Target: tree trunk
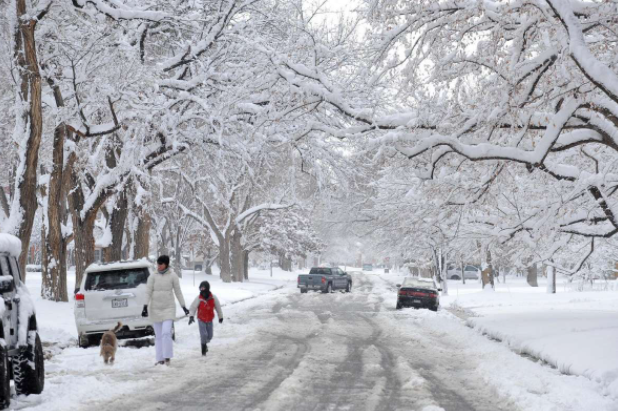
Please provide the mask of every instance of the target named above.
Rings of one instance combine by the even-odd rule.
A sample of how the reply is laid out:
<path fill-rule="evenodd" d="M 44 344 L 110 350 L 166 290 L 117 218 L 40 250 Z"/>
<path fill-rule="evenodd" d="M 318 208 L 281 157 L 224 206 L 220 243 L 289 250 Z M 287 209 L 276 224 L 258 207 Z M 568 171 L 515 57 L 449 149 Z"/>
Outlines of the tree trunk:
<path fill-rule="evenodd" d="M 176 235 L 174 251 L 176 263 L 174 266 L 174 269 L 179 278 L 182 278 L 182 251 L 180 237 L 181 239 L 181 225 L 179 221 L 178 223 L 176 233 Z"/>
<path fill-rule="evenodd" d="M 47 269 L 45 263 L 47 260 L 47 247 L 45 244 L 42 248 L 42 272 L 41 295 L 42 299 L 52 299 L 51 284 L 51 274 Z M 46 238 L 46 229 L 44 223 L 41 228 L 41 238 Z"/>
<path fill-rule="evenodd" d="M 126 189 L 123 189 L 116 197 L 116 203 L 110 215 L 108 224 L 109 224 L 112 236 L 112 240 L 111 244 L 103 249 L 103 259 L 107 262 L 113 262 L 123 260 L 123 242 L 126 222 L 128 214 L 128 202 Z"/>
<path fill-rule="evenodd" d="M 211 247 L 207 247 L 204 251 L 203 267 L 203 271 L 208 275 L 212 275 L 212 265 L 216 259 L 216 255 L 214 258 L 212 255 L 211 251 Z"/>
<path fill-rule="evenodd" d="M 489 248 L 486 248 L 484 255 L 485 256 L 485 260 L 482 265 L 482 271 L 481 275 L 482 279 L 482 286 L 485 290 L 488 286 L 492 289 L 495 289 L 493 268 L 492 263 L 492 257 Z"/>
<path fill-rule="evenodd" d="M 15 188 L 13 193 L 12 216 L 19 216 L 16 222 L 19 226 L 10 228 L 16 230 L 22 243 L 22 250 L 19 260 L 24 282 L 26 277 L 26 266 L 30 241 L 35 215 L 38 205 L 36 196 L 37 184 L 37 170 L 42 131 L 41 79 L 35 41 L 35 29 L 38 20 L 33 16 L 28 16 L 27 0 L 15 0 L 16 20 L 19 24 L 14 34 L 14 46 L 16 71 L 20 77 L 20 85 L 17 104 L 18 112 L 14 135 L 14 139 L 19 146 L 19 175 L 15 176 Z"/>
<path fill-rule="evenodd" d="M 68 301 L 67 282 L 67 270 L 66 261 L 67 243 L 65 235 L 62 231 L 62 226 L 66 219 L 66 194 L 69 188 L 70 180 L 70 171 L 65 170 L 64 145 L 69 132 L 64 122 L 55 127 L 54 133 L 52 157 L 52 169 L 48 186 L 47 217 L 47 232 L 43 246 L 43 257 L 42 261 L 44 276 L 48 278 L 48 284 L 43 283 L 43 287 L 48 287 L 43 298 L 55 301 Z M 52 89 L 57 107 L 64 107 L 64 101 L 60 89 L 50 78 L 48 82 Z M 66 165 L 67 169 L 72 166 L 75 160 L 75 156 L 70 156 Z"/>
<path fill-rule="evenodd" d="M 538 272 L 537 265 L 535 264 L 531 264 L 527 269 L 527 283 L 532 287 L 538 287 L 538 280 L 537 282 Z"/>
<path fill-rule="evenodd" d="M 231 251 L 231 258 L 232 280 L 235 282 L 244 282 L 244 252 L 242 242 L 242 234 L 238 230 L 234 230 L 232 235 L 230 247 Z"/>
<path fill-rule="evenodd" d="M 547 293 L 551 294 L 555 294 L 556 292 L 556 276 L 555 267 L 553 266 L 547 266 Z"/>
<path fill-rule="evenodd" d="M 231 270 L 230 263 L 230 241 L 229 236 L 225 236 L 227 237 L 220 239 L 219 253 L 220 267 L 220 275 L 223 282 L 228 283 L 232 282 Z"/>
<path fill-rule="evenodd" d="M 142 209 L 136 213 L 138 219 L 137 228 L 134 235 L 135 239 L 134 258 L 136 259 L 147 258 L 149 255 L 149 248 L 150 228 L 151 224 L 150 215 L 146 211 Z"/>
<path fill-rule="evenodd" d="M 94 229 L 96 213 L 93 212 L 87 213 L 86 217 L 83 221 L 79 216 L 79 212 L 73 212 L 74 237 L 74 241 L 76 273 L 76 288 L 80 285 L 86 268 L 94 262 L 94 252 L 95 248 Z"/>
<path fill-rule="evenodd" d="M 245 250 L 243 251 L 244 259 L 244 266 L 243 264 L 244 270 L 244 280 L 248 280 L 249 278 L 249 257 L 250 251 Z"/>
<path fill-rule="evenodd" d="M 447 296 L 448 294 L 447 270 L 446 263 L 446 257 L 441 251 L 440 256 L 440 263 L 441 275 L 440 273 L 441 281 L 442 295 Z"/>

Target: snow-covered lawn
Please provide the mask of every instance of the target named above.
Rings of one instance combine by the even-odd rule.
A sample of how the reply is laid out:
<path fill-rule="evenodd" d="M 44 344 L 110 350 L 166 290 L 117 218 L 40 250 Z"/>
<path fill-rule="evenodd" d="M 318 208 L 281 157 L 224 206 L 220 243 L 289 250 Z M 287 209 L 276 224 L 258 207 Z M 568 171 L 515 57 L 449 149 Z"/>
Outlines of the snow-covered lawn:
<path fill-rule="evenodd" d="M 584 376 L 600 383 L 605 388 L 605 394 L 612 396 L 618 401 L 618 287 L 615 281 L 608 284 L 608 291 L 579 291 L 564 281 L 558 284 L 557 294 L 547 294 L 545 279 L 540 279 L 538 288 L 529 287 L 523 278 L 507 278 L 506 283 L 496 283 L 496 292 L 483 292 L 478 282 L 468 281 L 466 285 L 453 281 L 449 282 L 449 295 L 441 297 L 441 307 L 457 310 L 472 317 L 467 319 L 467 324 L 480 332 L 505 343 L 514 351 L 540 359 L 564 373 Z"/>

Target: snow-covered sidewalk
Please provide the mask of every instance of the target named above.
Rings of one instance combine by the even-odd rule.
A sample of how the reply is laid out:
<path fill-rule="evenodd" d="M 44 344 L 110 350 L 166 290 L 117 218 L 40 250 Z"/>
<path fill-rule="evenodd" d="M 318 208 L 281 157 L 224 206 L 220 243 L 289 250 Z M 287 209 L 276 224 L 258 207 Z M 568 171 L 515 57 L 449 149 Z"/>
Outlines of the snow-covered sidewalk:
<path fill-rule="evenodd" d="M 478 283 L 473 281 L 463 286 L 460 282 L 449 282 L 449 295 L 441 298 L 442 307 L 462 312 L 471 317 L 466 320 L 467 324 L 482 333 L 507 345 L 515 352 L 541 360 L 565 374 L 585 376 L 600 384 L 604 394 L 618 400 L 618 293 L 614 284 L 610 284 L 610 291 L 574 291 L 565 283 L 559 284 L 557 294 L 550 295 L 545 292 L 544 278 L 540 280 L 538 288 L 529 287 L 523 278 L 507 278 L 506 284 L 496 283 L 496 292 L 483 292 Z"/>
<path fill-rule="evenodd" d="M 73 273 L 69 273 L 69 283 L 70 303 L 59 303 L 43 300 L 40 296 L 41 273 L 28 272 L 26 284 L 35 302 L 39 331 L 47 358 L 46 363 L 46 387 L 41 395 L 36 396 L 12 398 L 11 409 L 35 408 L 48 411 L 68 409 L 66 399 L 70 397 L 79 402 L 80 398 L 97 399 L 127 393 L 150 382 L 149 378 L 137 379 L 121 384 L 114 380 L 114 376 L 120 373 L 139 374 L 151 368 L 154 361 L 154 347 L 120 350 L 117 356 L 117 363 L 112 367 L 104 365 L 99 355 L 98 347 L 83 349 L 77 348 L 77 332 L 74 320 L 72 291 L 74 287 Z M 199 282 L 206 280 L 210 282 L 212 291 L 220 300 L 226 320 L 222 326 L 215 326 L 215 343 L 225 342 L 224 334 L 235 331 L 234 319 L 235 311 L 230 309 L 239 303 L 250 302 L 257 297 L 274 292 L 281 288 L 292 288 L 296 286 L 297 274 L 283 271 L 277 267 L 270 278 L 270 271 L 250 270 L 250 280 L 241 284 L 236 283 L 230 284 L 223 283 L 216 272 L 212 275 L 202 274 L 184 270 L 181 285 L 184 297 L 188 305 L 199 293 Z M 180 357 L 199 351 L 199 334 L 195 325 L 189 327 L 185 321 L 177 321 L 176 326 L 177 340 L 175 346 L 176 355 Z M 179 307 L 176 313 L 182 313 Z"/>

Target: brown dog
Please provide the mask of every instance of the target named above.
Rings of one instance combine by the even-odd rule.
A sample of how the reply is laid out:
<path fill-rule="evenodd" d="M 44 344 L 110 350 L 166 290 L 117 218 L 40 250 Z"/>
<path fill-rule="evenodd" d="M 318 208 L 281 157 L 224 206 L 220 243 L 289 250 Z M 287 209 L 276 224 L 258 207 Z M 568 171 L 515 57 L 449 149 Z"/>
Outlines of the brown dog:
<path fill-rule="evenodd" d="M 122 323 L 119 321 L 115 328 L 104 333 L 101 340 L 100 357 L 101 355 L 104 359 L 105 364 L 111 363 L 112 365 L 114 361 L 117 348 L 117 341 L 116 332 L 122 327 Z"/>

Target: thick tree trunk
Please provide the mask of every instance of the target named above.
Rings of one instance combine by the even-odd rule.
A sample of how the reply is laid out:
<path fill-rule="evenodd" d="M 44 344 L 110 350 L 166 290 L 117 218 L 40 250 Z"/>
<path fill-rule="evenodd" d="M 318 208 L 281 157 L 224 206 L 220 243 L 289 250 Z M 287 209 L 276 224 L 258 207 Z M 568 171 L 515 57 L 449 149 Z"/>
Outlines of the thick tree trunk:
<path fill-rule="evenodd" d="M 74 236 L 75 261 L 76 271 L 76 288 L 80 285 L 86 268 L 94 262 L 94 252 L 95 248 L 94 229 L 96 213 L 91 212 L 87 214 L 84 220 L 81 219 L 78 212 L 73 212 Z"/>
<path fill-rule="evenodd" d="M 137 214 L 138 221 L 137 228 L 134 235 L 135 237 L 134 259 L 147 258 L 149 255 L 149 250 L 150 228 L 151 224 L 150 215 L 144 210 L 140 210 Z"/>
<path fill-rule="evenodd" d="M 537 276 L 538 278 L 538 272 L 537 265 L 535 264 L 531 264 L 527 269 L 527 283 L 532 287 L 538 287 L 538 281 Z"/>
<path fill-rule="evenodd" d="M 244 270 L 244 280 L 248 280 L 249 278 L 249 257 L 250 251 L 245 250 L 243 251 L 244 259 L 244 266 L 243 264 Z"/>
<path fill-rule="evenodd" d="M 111 244 L 103 249 L 103 259 L 107 262 L 113 262 L 123 260 L 123 242 L 125 230 L 125 225 L 128 214 L 128 202 L 126 188 L 116 195 L 116 204 L 109 217 L 109 224 L 112 236 L 112 240 Z"/>
<path fill-rule="evenodd" d="M 55 127 L 54 133 L 52 157 L 52 168 L 48 188 L 47 213 L 47 231 L 42 249 L 43 253 L 42 261 L 44 276 L 48 278 L 49 283 L 42 286 L 46 288 L 44 298 L 56 301 L 68 302 L 66 257 L 67 245 L 66 239 L 61 227 L 66 218 L 66 194 L 71 180 L 66 176 L 71 172 L 65 170 L 64 145 L 69 132 L 64 122 Z M 52 88 L 57 107 L 64 107 L 64 101 L 59 87 L 51 79 L 47 81 Z M 66 163 L 71 168 L 75 159 L 73 155 Z"/>
<path fill-rule="evenodd" d="M 38 20 L 32 16 L 28 17 L 27 0 L 15 0 L 16 20 L 19 24 L 14 34 L 14 43 L 15 59 L 20 80 L 20 87 L 18 97 L 18 118 L 14 135 L 16 142 L 20 145 L 19 172 L 15 179 L 15 188 L 13 196 L 12 214 L 19 216 L 17 231 L 22 244 L 22 250 L 19 261 L 24 282 L 26 277 L 26 266 L 34 218 L 38 205 L 36 197 L 37 183 L 37 170 L 42 131 L 41 79 L 35 41 L 35 29 Z"/>
<path fill-rule="evenodd" d="M 242 234 L 235 229 L 232 235 L 230 246 L 231 252 L 231 258 L 232 280 L 235 282 L 244 282 L 244 252 L 242 242 Z"/>
<path fill-rule="evenodd" d="M 230 240 L 228 235 L 227 237 L 220 239 L 219 253 L 220 267 L 220 275 L 223 282 L 228 283 L 232 282 L 232 279 L 230 263 Z"/>

